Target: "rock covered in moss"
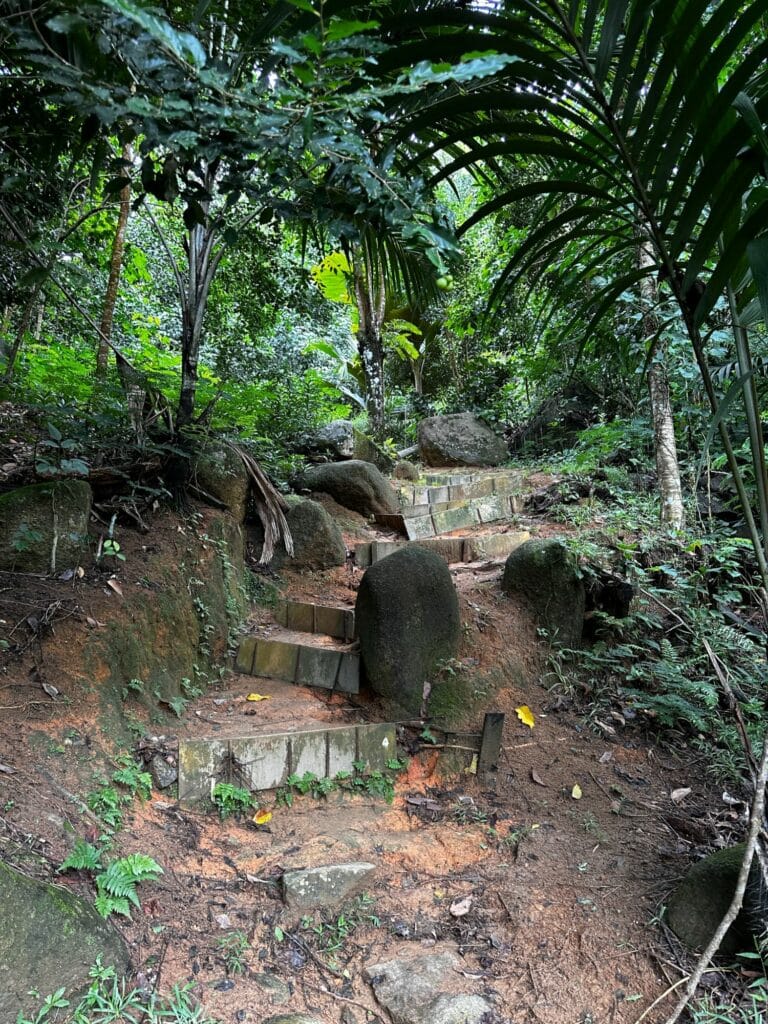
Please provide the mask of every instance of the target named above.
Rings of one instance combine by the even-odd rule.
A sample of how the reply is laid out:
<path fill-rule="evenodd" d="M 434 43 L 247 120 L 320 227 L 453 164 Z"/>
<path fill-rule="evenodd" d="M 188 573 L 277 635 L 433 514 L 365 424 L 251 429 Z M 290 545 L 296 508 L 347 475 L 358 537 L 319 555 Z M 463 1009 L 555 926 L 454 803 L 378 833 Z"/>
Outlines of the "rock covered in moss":
<path fill-rule="evenodd" d="M 246 515 L 250 483 L 248 473 L 242 460 L 235 450 L 225 445 L 216 450 L 199 454 L 195 464 L 195 478 L 201 489 L 224 503 L 238 523 L 242 523 Z"/>
<path fill-rule="evenodd" d="M 0 569 L 7 571 L 32 572 L 55 572 L 74 567 L 82 561 L 88 545 L 88 529 L 92 498 L 91 488 L 86 481 L 71 479 L 29 485 L 0 495 Z"/>
<path fill-rule="evenodd" d="M 578 565 L 575 556 L 557 539 L 532 539 L 516 548 L 506 560 L 501 585 L 505 593 L 523 598 L 540 624 L 559 644 L 576 644 L 582 636 L 585 606 L 585 587 L 578 574 Z"/>
<path fill-rule="evenodd" d="M 360 584 L 355 609 L 355 622 L 366 676 L 373 690 L 410 714 L 418 714 L 422 703 L 425 683 L 433 676 L 440 662 L 455 657 L 460 637 L 460 616 L 458 599 L 448 567 L 442 559 L 431 551 L 416 546 L 403 548 L 386 557 L 367 570 Z"/>
<path fill-rule="evenodd" d="M 414 482 L 420 480 L 420 473 L 418 467 L 411 462 L 404 460 L 399 460 L 395 465 L 393 471 L 393 475 L 396 479 Z"/>
<path fill-rule="evenodd" d="M 308 450 L 318 452 L 323 451 L 338 459 L 352 459 L 370 462 L 383 472 L 387 472 L 392 466 L 392 458 L 369 437 L 347 420 L 335 420 L 319 429 L 313 437 L 306 442 Z"/>
<path fill-rule="evenodd" d="M 667 922 L 670 928 L 685 945 L 694 950 L 703 949 L 709 942 L 732 901 L 745 849 L 744 844 L 717 851 L 694 864 L 667 903 Z M 727 933 L 720 948 L 722 954 L 728 956 L 753 949 L 756 935 L 765 928 L 765 895 L 760 892 L 762 888 L 758 868 L 753 864 L 748 883 L 744 907 Z"/>
<path fill-rule="evenodd" d="M 288 507 L 286 518 L 293 541 L 294 552 L 293 557 L 289 557 L 282 545 L 278 546 L 270 564 L 274 568 L 304 568 L 320 570 L 344 564 L 346 559 L 346 547 L 338 524 L 322 505 L 312 500 L 292 495 L 287 497 Z M 256 552 L 259 556 L 264 533 L 259 523 L 252 528 L 255 540 Z"/>
<path fill-rule="evenodd" d="M 466 412 L 449 415 L 430 417 L 421 421 L 418 426 L 418 442 L 420 458 L 427 466 L 497 466 L 507 461 L 509 455 L 506 443 L 485 424 L 471 413 Z"/>
<path fill-rule="evenodd" d="M 28 994 L 33 988 L 47 995 L 63 986 L 69 991 L 82 989 L 87 984 L 89 970 L 100 955 L 105 964 L 113 964 L 121 974 L 128 971 L 129 960 L 126 950 L 116 931 L 89 905 L 69 890 L 33 879 L 16 871 L 0 860 L 0 1021 L 15 1021 L 20 1012 L 33 1012 L 39 1002 Z"/>
<path fill-rule="evenodd" d="M 372 463 L 356 460 L 351 460 L 346 462 L 330 463 L 308 467 L 296 481 L 298 487 L 312 491 L 327 493 L 339 504 L 346 508 L 366 516 L 397 513 L 399 509 L 398 499 L 390 483 Z"/>

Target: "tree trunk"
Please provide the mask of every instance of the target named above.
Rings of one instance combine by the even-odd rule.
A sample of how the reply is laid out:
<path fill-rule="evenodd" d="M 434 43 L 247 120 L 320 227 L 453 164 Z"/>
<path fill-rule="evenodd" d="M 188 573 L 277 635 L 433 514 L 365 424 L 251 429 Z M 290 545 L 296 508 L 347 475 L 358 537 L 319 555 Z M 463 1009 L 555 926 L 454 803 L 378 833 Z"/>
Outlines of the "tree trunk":
<path fill-rule="evenodd" d="M 685 522 L 685 516 L 673 416 L 670 399 L 668 379 L 664 363 L 665 347 L 660 341 L 650 341 L 654 349 L 648 373 L 648 382 L 654 442 L 661 520 L 675 529 L 681 529 Z M 659 322 L 655 312 L 657 289 L 655 281 L 649 275 L 640 282 L 641 305 L 643 309 L 642 326 L 644 337 L 653 339 L 659 329 Z M 638 264 L 640 268 L 654 266 L 654 261 L 650 243 L 641 228 L 641 238 L 638 250 Z"/>
<path fill-rule="evenodd" d="M 210 288 L 221 257 L 221 248 L 214 254 L 214 246 L 217 236 L 217 228 L 208 222 L 206 225 L 196 224 L 189 230 L 185 241 L 188 263 L 185 287 L 182 293 L 181 384 L 177 423 L 182 427 L 192 422 L 194 416 L 200 348 L 203 334 L 203 324 Z"/>
<path fill-rule="evenodd" d="M 365 397 L 369 431 L 376 440 L 383 440 L 385 426 L 384 407 L 385 398 L 384 383 L 384 352 L 382 331 L 385 309 L 385 288 L 383 279 L 373 280 L 373 275 L 367 267 L 364 272 L 355 270 L 354 284 L 359 323 L 357 334 L 358 349 L 364 377 Z"/>
<path fill-rule="evenodd" d="M 4 380 L 9 383 L 13 377 L 16 359 L 25 336 L 28 332 L 34 310 L 39 298 L 42 287 L 42 284 L 36 284 L 28 301 L 23 310 L 14 340 L 6 354 L 6 362 L 4 374 Z"/>
<path fill-rule="evenodd" d="M 105 375 L 108 363 L 109 349 L 108 341 L 111 337 L 114 313 L 122 268 L 126 233 L 130 209 L 130 181 L 119 193 L 120 204 L 116 229 L 112 245 L 107 286 L 100 324 L 100 333 L 97 357 L 97 374 L 100 378 Z M 122 151 L 122 159 L 127 162 L 133 161 L 133 154 L 131 144 L 125 144 Z"/>

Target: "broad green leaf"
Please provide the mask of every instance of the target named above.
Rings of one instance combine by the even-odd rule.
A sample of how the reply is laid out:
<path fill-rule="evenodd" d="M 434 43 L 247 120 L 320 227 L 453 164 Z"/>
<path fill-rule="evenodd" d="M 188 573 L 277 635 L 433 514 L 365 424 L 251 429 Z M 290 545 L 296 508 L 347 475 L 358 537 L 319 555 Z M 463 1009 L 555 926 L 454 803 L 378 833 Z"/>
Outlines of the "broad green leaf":
<path fill-rule="evenodd" d="M 755 283 L 764 322 L 768 326 L 768 236 L 763 236 L 749 242 L 746 248 L 748 261 Z"/>

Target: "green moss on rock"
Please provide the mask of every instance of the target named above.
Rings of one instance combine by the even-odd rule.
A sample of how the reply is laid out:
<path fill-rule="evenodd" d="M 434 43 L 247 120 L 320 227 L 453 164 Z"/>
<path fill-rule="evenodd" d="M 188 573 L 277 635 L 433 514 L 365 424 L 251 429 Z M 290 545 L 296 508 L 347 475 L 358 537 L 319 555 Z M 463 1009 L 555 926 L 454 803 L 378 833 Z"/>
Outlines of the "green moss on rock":
<path fill-rule="evenodd" d="M 7 571 L 32 572 L 51 572 L 78 565 L 88 547 L 88 529 L 92 498 L 90 486 L 85 481 L 72 479 L 30 485 L 0 495 L 0 569 Z"/>
<path fill-rule="evenodd" d="M 29 878 L 0 861 L 0 1021 L 13 1021 L 20 1012 L 31 1012 L 37 1002 L 28 991 L 52 992 L 63 986 L 68 990 L 79 990 L 87 984 L 89 970 L 99 955 L 107 963 L 114 964 L 120 972 L 127 972 L 130 965 L 126 949 L 116 931 L 96 913 L 94 909 L 70 891 Z"/>

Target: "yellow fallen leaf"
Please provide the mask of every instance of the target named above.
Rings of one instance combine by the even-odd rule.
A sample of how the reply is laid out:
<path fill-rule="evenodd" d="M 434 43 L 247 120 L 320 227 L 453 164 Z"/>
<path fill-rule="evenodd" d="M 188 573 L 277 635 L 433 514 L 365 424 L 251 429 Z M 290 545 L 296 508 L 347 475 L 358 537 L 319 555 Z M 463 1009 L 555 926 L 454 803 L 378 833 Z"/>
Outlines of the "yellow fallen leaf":
<path fill-rule="evenodd" d="M 577 782 L 573 787 L 571 793 L 572 798 L 577 800 L 581 799 L 583 794 L 581 788 Z"/>
<path fill-rule="evenodd" d="M 435 900 L 442 900 L 446 895 L 446 890 L 444 889 L 436 888 L 433 893 Z"/>
<path fill-rule="evenodd" d="M 247 701 L 256 702 L 264 700 L 271 699 L 269 695 L 263 695 L 256 693 L 249 693 L 246 698 Z"/>
<path fill-rule="evenodd" d="M 478 766 L 478 755 L 474 754 L 472 758 L 471 762 L 464 770 L 464 774 L 472 774 L 476 775 Z"/>
<path fill-rule="evenodd" d="M 268 811 L 259 811 L 254 816 L 252 820 L 257 825 L 263 825 L 268 823 L 272 818 L 272 812 Z"/>
<path fill-rule="evenodd" d="M 527 705 L 523 705 L 515 709 L 518 717 L 522 723 L 526 725 L 530 728 L 533 728 L 535 724 L 535 719 L 533 714 Z"/>

